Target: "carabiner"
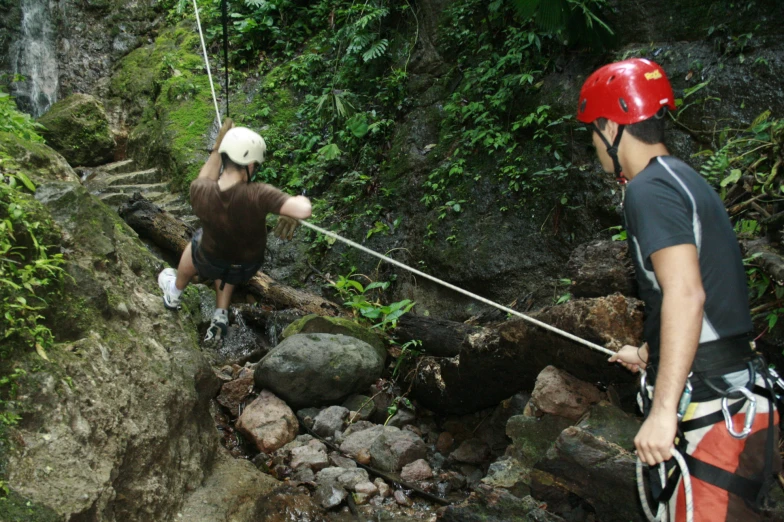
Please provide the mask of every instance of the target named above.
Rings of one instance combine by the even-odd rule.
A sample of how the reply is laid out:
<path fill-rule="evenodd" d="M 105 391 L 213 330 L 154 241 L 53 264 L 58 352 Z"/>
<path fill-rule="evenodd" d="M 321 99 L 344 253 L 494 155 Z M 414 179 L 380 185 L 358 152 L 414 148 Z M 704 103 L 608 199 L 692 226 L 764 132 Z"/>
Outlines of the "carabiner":
<path fill-rule="evenodd" d="M 744 386 L 735 386 L 727 390 L 727 396 L 723 397 L 721 403 L 721 408 L 725 421 L 725 425 L 730 435 L 737 439 L 745 439 L 751 432 L 756 414 L 756 407 L 757 403 L 756 396 Z M 741 392 L 749 401 L 749 405 L 746 414 L 743 430 L 740 432 L 735 432 L 731 415 L 729 411 L 729 395 L 736 392 Z"/>
<path fill-rule="evenodd" d="M 679 420 L 683 418 L 690 403 L 693 389 L 690 379 L 693 373 L 690 372 L 686 382 L 685 388 L 681 396 L 678 407 L 677 416 Z"/>
<path fill-rule="evenodd" d="M 781 378 L 777 372 L 773 368 L 769 368 L 768 371 L 769 374 L 775 382 L 775 385 L 779 387 L 783 392 L 784 390 L 784 379 Z"/>

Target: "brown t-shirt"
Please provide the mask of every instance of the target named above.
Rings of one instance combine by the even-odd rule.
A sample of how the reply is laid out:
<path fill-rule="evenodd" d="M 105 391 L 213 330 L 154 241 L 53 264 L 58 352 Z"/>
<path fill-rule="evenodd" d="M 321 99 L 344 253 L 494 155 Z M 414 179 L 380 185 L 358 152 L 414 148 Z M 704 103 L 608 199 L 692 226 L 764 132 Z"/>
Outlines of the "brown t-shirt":
<path fill-rule="evenodd" d="M 268 213 L 278 213 L 282 205 L 290 196 L 267 184 L 239 182 L 222 192 L 217 182 L 202 177 L 192 182 L 190 189 L 190 201 L 195 214 L 201 221 L 203 228 L 201 249 L 211 258 L 232 263 L 255 262 L 263 261 L 266 247 L 266 217 Z"/>

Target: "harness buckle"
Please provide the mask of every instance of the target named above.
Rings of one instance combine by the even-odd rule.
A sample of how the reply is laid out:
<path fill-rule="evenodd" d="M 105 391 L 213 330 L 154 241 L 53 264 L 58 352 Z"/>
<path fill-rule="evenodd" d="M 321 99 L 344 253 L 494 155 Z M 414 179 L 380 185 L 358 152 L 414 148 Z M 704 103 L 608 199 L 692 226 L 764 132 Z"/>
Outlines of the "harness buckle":
<path fill-rule="evenodd" d="M 726 394 L 721 401 L 721 408 L 725 421 L 725 425 L 729 433 L 733 438 L 740 439 L 746 438 L 751 432 L 756 414 L 756 409 L 757 403 L 756 396 L 744 386 L 735 386 L 727 390 Z M 734 431 L 732 417 L 729 411 L 729 395 L 736 392 L 740 392 L 750 402 L 747 410 L 743 428 L 741 432 Z"/>

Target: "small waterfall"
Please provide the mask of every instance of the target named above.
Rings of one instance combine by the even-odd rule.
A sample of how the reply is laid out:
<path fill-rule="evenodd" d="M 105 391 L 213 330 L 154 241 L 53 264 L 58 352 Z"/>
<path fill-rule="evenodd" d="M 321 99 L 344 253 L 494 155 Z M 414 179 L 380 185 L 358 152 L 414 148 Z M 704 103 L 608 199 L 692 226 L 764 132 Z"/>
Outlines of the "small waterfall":
<path fill-rule="evenodd" d="M 50 16 L 48 0 L 21 0 L 22 14 L 20 38 L 11 48 L 11 64 L 14 73 L 23 76 L 25 80 L 15 83 L 14 94 L 20 109 L 36 117 L 44 113 L 56 100 L 58 85 L 58 71 L 56 55 L 56 35 Z"/>

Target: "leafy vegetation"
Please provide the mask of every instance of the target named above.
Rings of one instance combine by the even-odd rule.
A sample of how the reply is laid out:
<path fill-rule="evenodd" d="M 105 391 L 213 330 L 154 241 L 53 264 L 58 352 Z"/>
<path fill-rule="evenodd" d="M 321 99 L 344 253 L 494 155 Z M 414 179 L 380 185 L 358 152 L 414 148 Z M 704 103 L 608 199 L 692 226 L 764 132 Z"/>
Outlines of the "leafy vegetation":
<path fill-rule="evenodd" d="M 379 282 L 374 280 L 365 286 L 355 279 L 363 277 L 353 272 L 346 276 L 340 276 L 336 282 L 329 285 L 336 290 L 341 298 L 347 300 L 343 303 L 361 317 L 366 319 L 373 323 L 373 328 L 378 328 L 385 332 L 395 328 L 400 317 L 411 310 L 416 304 L 408 299 L 385 305 L 381 301 L 381 293 L 389 287 L 390 281 Z"/>
<path fill-rule="evenodd" d="M 35 142 L 43 142 L 44 140 L 37 132 L 43 127 L 36 122 L 27 114 L 18 111 L 12 97 L 7 93 L 0 90 L 0 132 L 9 132 L 25 140 Z"/>

